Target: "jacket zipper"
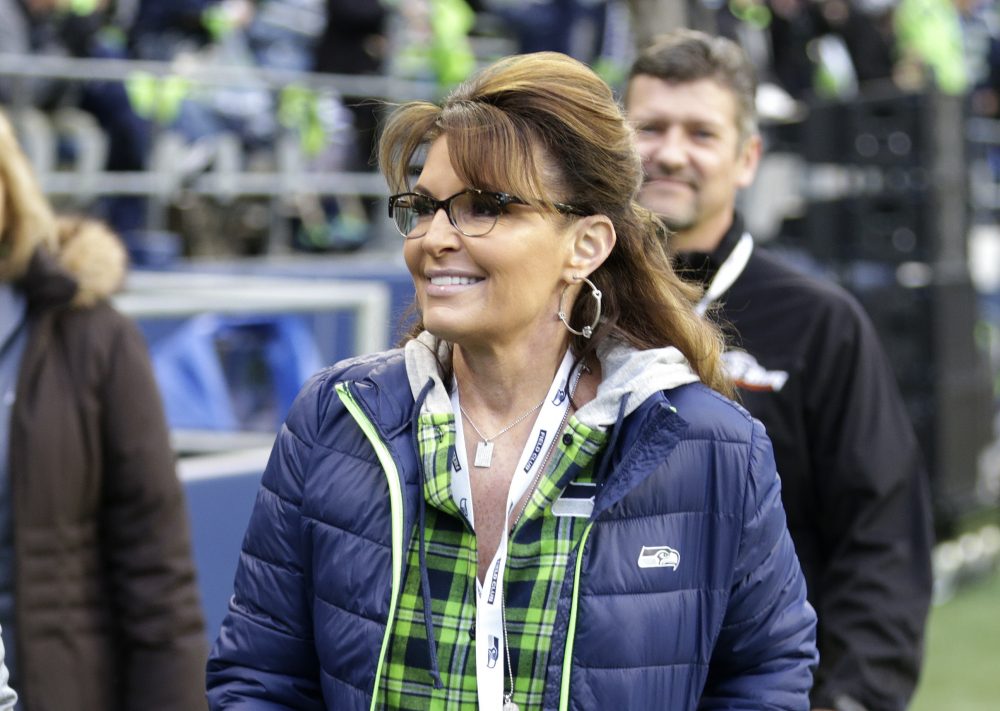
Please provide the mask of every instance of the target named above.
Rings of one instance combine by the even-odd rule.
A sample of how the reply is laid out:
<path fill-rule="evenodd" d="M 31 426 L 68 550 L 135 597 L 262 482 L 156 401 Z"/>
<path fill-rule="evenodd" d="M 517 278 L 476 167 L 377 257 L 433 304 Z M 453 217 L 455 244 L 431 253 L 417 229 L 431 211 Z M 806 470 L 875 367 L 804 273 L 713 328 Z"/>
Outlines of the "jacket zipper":
<path fill-rule="evenodd" d="M 403 540 L 403 498 L 397 467 L 386 445 L 351 393 L 347 383 L 337 383 L 335 388 L 339 397 L 373 447 L 379 461 L 386 476 L 389 490 L 391 521 L 392 585 L 388 617 L 380 650 L 372 692 L 371 711 L 375 711 L 383 667 L 397 610 L 402 574 Z"/>
<path fill-rule="evenodd" d="M 569 688 L 578 611 L 579 593 L 579 587 L 582 564 L 583 553 L 594 523 L 590 520 L 584 530 L 579 545 L 574 573 L 571 606 L 564 647 L 561 678 L 559 711 L 567 711 L 569 702 Z"/>

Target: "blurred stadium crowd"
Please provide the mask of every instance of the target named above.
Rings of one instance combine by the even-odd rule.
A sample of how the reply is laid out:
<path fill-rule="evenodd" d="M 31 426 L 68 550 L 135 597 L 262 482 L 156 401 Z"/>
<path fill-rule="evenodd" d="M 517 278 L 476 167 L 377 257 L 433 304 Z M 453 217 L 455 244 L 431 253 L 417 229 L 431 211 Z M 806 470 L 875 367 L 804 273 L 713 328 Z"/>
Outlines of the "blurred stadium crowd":
<path fill-rule="evenodd" d="M 759 106 L 765 118 L 790 118 L 801 102 L 819 98 L 847 99 L 887 89 L 915 91 L 930 88 L 967 97 L 968 114 L 1000 119 L 1000 16 L 992 0 L 510 0 L 0 0 L 0 103 L 8 109 L 45 184 L 58 204 L 101 216 L 126 238 L 154 233 L 180 234 L 183 253 L 241 255 L 272 251 L 276 244 L 307 251 L 348 251 L 377 242 L 379 184 L 357 180 L 337 183 L 295 180 L 295 176 L 338 173 L 373 175 L 370 160 L 380 102 L 412 99 L 417 85 L 431 97 L 464 78 L 477 66 L 503 54 L 551 49 L 565 52 L 593 65 L 614 86 L 619 86 L 636 49 L 659 31 L 683 24 L 737 38 L 753 57 L 763 83 Z M 60 187 L 45 177 L 66 171 L 91 174 L 91 180 L 70 179 Z M 209 172 L 231 179 L 190 189 Z M 255 173 L 271 176 L 253 183 L 238 178 Z M 100 67 L 102 74 L 85 79 L 88 67 Z M 324 84 L 314 73 L 340 78 Z M 401 86 L 378 82 L 386 79 L 406 80 Z M 345 84 L 351 75 L 367 83 Z"/>

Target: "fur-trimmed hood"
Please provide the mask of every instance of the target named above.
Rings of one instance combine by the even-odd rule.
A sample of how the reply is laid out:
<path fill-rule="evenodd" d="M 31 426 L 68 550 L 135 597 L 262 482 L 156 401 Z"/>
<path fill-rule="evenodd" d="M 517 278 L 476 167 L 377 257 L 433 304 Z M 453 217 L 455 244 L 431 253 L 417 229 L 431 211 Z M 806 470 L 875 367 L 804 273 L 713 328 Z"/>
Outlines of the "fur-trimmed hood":
<path fill-rule="evenodd" d="M 53 255 L 45 249 L 37 250 L 26 273 L 18 282 L 28 297 L 31 308 L 61 305 L 87 307 L 114 294 L 122 286 L 127 270 L 127 252 L 118 238 L 104 223 L 85 217 L 58 217 L 58 253 Z"/>
<path fill-rule="evenodd" d="M 88 218 L 72 217 L 57 217 L 59 253 L 56 260 L 77 282 L 78 288 L 73 300 L 73 305 L 88 306 L 100 299 L 107 298 L 120 289 L 127 271 L 127 253 L 119 238 L 103 223 Z"/>

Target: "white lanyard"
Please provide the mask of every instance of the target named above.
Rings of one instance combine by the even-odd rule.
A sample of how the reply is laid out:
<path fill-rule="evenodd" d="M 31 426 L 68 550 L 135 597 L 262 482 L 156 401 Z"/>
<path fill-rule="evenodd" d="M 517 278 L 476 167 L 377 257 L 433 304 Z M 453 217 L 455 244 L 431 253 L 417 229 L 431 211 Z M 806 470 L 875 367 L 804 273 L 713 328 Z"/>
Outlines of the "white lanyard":
<path fill-rule="evenodd" d="M 745 269 L 753 250 L 753 240 L 748 232 L 744 232 L 739 241 L 730 254 L 719 268 L 700 302 L 696 305 L 695 310 L 698 315 L 704 315 L 710 305 L 724 294 L 735 282 Z"/>
<path fill-rule="evenodd" d="M 556 436 L 570 403 L 565 388 L 572 370 L 573 360 L 571 353 L 567 350 L 526 443 L 508 491 L 505 520 L 500 542 L 488 569 L 485 583 L 480 585 L 477 577 L 476 659 L 479 711 L 500 711 L 504 700 L 504 662 L 505 640 L 503 594 L 510 513 L 535 479 L 536 470 L 546 461 L 546 453 Z M 458 388 L 454 387 L 452 395 L 452 404 L 456 418 L 456 436 L 455 457 L 452 461 L 452 492 L 474 530 L 474 515 Z"/>

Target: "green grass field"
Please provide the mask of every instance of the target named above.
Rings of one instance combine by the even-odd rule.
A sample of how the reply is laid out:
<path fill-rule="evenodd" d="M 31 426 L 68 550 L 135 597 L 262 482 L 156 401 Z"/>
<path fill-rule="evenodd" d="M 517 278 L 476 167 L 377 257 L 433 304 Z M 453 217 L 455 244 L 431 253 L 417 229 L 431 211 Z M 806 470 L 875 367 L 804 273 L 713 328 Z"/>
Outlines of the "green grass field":
<path fill-rule="evenodd" d="M 932 609 L 927 636 L 927 648 L 922 679 L 910 711 L 997 711 L 1000 707 L 1000 571 L 995 571 L 992 576 L 964 587 L 950 600 Z"/>

